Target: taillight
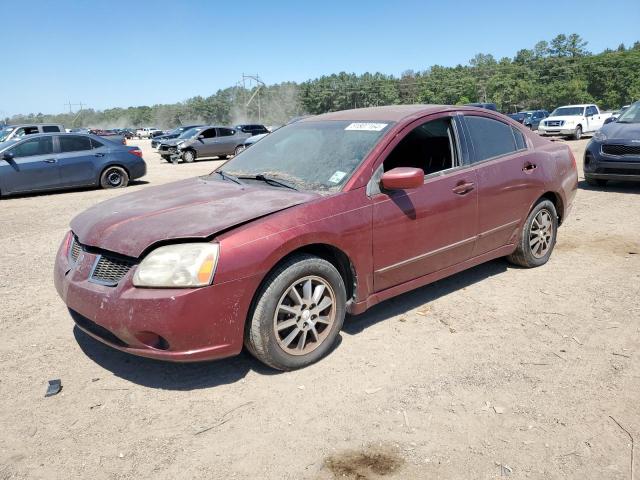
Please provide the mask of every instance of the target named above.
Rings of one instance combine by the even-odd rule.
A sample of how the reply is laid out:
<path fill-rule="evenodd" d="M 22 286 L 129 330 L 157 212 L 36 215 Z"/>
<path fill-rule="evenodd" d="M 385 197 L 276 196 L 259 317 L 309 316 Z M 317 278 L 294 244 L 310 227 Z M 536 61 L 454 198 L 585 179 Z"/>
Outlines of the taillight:
<path fill-rule="evenodd" d="M 140 149 L 136 148 L 132 149 L 130 149 L 129 152 L 130 153 L 140 158 L 142 158 L 142 152 Z"/>

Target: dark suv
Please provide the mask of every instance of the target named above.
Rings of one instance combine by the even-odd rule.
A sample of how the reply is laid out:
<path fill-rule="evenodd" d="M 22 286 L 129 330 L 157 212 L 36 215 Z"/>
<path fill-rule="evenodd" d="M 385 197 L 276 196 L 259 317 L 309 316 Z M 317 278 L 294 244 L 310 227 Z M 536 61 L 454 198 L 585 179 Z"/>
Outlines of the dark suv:
<path fill-rule="evenodd" d="M 242 124 L 234 126 L 236 127 L 234 128 L 240 132 L 248 134 L 252 136 L 262 134 L 269 133 L 269 131 L 264 125 L 256 124 Z"/>

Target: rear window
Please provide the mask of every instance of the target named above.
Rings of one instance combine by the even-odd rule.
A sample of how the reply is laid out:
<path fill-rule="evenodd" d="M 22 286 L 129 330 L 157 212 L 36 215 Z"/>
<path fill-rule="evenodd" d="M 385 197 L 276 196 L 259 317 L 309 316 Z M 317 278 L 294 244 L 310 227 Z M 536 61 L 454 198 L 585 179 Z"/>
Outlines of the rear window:
<path fill-rule="evenodd" d="M 225 128 L 221 128 L 217 130 L 220 136 L 231 136 L 235 134 L 235 131 L 231 129 Z"/>
<path fill-rule="evenodd" d="M 91 139 L 89 137 L 73 136 L 59 136 L 60 151 L 64 153 L 80 151 L 88 150 L 92 149 L 91 143 Z"/>
<path fill-rule="evenodd" d="M 514 127 L 512 127 L 513 133 L 515 139 L 516 145 L 516 149 L 518 150 L 522 150 L 527 148 L 526 146 L 526 142 L 524 136 L 519 130 Z"/>
<path fill-rule="evenodd" d="M 60 132 L 60 128 L 58 126 L 54 126 L 46 125 L 48 126 L 43 126 L 42 130 L 46 133 L 56 132 Z"/>
<path fill-rule="evenodd" d="M 99 148 L 105 145 L 102 143 L 92 138 L 91 139 L 91 145 L 93 149 Z"/>
<path fill-rule="evenodd" d="M 516 145 L 516 141 L 511 127 L 502 122 L 485 117 L 475 116 L 466 116 L 465 120 L 468 128 L 475 152 L 475 160 L 476 162 L 511 153 L 517 150 Z"/>

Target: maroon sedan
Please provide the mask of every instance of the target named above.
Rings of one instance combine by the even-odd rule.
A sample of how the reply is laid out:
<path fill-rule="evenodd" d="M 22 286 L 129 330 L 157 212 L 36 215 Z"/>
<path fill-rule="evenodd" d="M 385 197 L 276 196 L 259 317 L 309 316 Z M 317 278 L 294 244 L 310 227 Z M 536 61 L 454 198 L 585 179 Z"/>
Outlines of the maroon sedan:
<path fill-rule="evenodd" d="M 80 330 L 113 347 L 137 355 L 175 361 L 211 360 L 238 354 L 244 344 L 255 357 L 278 370 L 302 368 L 327 354 L 339 333 L 346 313 L 358 314 L 381 301 L 503 255 L 518 265 L 534 268 L 547 262 L 555 245 L 558 225 L 568 216 L 577 187 L 576 163 L 568 147 L 539 137 L 501 114 L 479 108 L 421 105 L 358 109 L 311 117 L 277 130 L 209 175 L 131 193 L 97 205 L 76 217 L 57 254 L 54 284 Z"/>

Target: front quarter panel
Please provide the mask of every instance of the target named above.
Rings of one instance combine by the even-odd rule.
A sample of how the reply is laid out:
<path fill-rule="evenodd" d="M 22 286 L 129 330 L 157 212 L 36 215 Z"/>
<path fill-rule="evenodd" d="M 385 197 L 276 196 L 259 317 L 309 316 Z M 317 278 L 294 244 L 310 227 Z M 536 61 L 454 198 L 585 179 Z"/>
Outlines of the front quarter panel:
<path fill-rule="evenodd" d="M 296 250 L 309 245 L 322 244 L 333 246 L 347 255 L 357 276 L 357 288 L 354 295 L 359 299 L 366 297 L 371 290 L 372 283 L 371 246 L 371 201 L 366 195 L 365 188 L 343 192 L 290 208 L 272 215 L 254 221 L 221 235 L 217 239 L 220 243 L 220 257 L 215 279 L 215 283 L 222 283 L 256 275 L 261 279 L 285 257 Z"/>

